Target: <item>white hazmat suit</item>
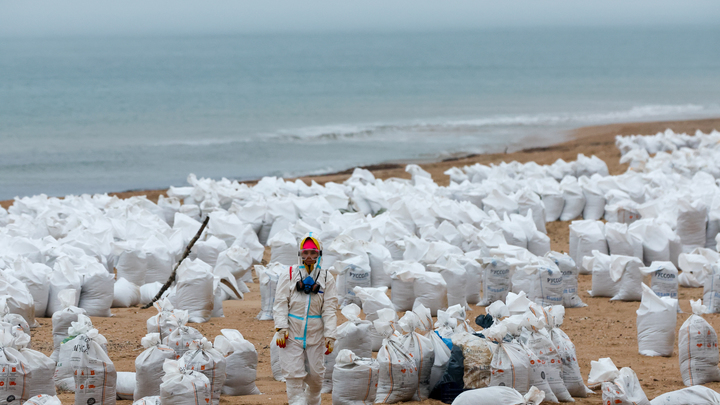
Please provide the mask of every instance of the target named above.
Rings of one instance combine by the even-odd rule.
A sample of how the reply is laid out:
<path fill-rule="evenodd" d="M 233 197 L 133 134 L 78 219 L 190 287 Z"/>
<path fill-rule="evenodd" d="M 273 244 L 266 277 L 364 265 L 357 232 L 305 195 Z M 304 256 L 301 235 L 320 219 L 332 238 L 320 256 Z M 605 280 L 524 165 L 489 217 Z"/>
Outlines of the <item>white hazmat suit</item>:
<path fill-rule="evenodd" d="M 302 264 L 294 266 L 279 276 L 273 308 L 275 328 L 279 330 L 288 330 L 288 337 L 284 348 L 280 348 L 280 362 L 285 379 L 289 405 L 318 405 L 321 401 L 321 391 L 324 372 L 324 362 L 323 355 L 326 351 L 326 339 L 330 339 L 330 348 L 334 340 L 337 321 L 336 313 L 338 304 L 335 280 L 329 272 L 321 267 L 321 254 L 309 275 L 306 266 Z M 296 287 L 298 281 L 304 280 L 310 275 L 320 287 L 318 293 L 307 294 Z M 322 245 L 310 234 L 300 240 L 300 248 L 309 237 L 315 242 L 321 253 Z"/>

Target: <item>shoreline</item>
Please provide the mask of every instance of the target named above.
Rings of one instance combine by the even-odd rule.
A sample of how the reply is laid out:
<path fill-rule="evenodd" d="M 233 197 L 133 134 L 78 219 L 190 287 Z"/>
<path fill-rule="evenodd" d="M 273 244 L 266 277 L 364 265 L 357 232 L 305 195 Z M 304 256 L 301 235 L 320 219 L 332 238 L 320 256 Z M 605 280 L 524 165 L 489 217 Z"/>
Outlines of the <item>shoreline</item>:
<path fill-rule="evenodd" d="M 405 161 L 387 162 L 362 166 L 357 166 L 370 171 L 378 178 L 385 179 L 392 177 L 411 178 L 404 170 L 407 164 L 415 163 L 432 174 L 435 181 L 440 185 L 449 185 L 449 177 L 444 175 L 444 171 L 452 167 L 460 167 L 477 163 L 486 164 L 510 161 L 528 162 L 532 160 L 539 164 L 550 164 L 559 158 L 567 161 L 576 159 L 577 154 L 594 155 L 605 161 L 611 174 L 619 174 L 625 171 L 626 166 L 619 163 L 620 153 L 614 146 L 615 135 L 649 135 L 669 129 L 678 132 L 693 134 L 697 130 L 707 133 L 715 129 L 720 130 L 720 118 L 706 118 L 704 119 L 661 121 L 617 123 L 582 127 L 571 130 L 556 143 L 548 141 L 546 146 L 535 146 L 510 152 L 479 154 L 471 154 L 432 161 Z M 330 173 L 287 178 L 286 180 L 299 179 L 307 183 L 313 180 L 320 184 L 328 182 L 341 182 L 350 177 L 354 168 Z M 169 189 L 131 190 L 107 193 L 122 198 L 144 195 L 154 202 Z M 7 209 L 15 200 L 0 201 L 0 206 Z M 257 183 L 260 179 L 239 182 L 251 185 Z"/>

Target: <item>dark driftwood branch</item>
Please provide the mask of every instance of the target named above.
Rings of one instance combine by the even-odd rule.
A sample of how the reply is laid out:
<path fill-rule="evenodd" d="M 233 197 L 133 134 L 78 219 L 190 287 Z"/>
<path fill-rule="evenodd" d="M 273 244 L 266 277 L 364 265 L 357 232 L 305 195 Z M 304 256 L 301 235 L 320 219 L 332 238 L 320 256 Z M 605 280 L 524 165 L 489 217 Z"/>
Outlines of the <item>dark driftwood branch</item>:
<path fill-rule="evenodd" d="M 166 282 L 161 288 L 155 297 L 147 304 L 142 307 L 142 309 L 146 309 L 152 306 L 154 302 L 161 298 L 165 291 L 175 282 L 176 276 L 176 272 L 179 266 L 182 262 L 189 254 L 192 248 L 199 238 L 207 225 L 209 221 L 209 216 L 207 216 L 197 233 L 189 243 L 186 248 L 182 256 L 175 266 L 170 276 Z"/>

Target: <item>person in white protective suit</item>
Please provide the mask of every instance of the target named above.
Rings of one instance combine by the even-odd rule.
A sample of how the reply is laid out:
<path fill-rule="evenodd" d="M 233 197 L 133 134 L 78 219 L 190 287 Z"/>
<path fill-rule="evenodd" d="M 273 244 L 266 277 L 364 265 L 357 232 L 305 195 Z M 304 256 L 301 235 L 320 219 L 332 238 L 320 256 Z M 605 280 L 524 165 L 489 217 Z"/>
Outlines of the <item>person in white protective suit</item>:
<path fill-rule="evenodd" d="M 322 244 L 310 233 L 300 240 L 298 256 L 298 264 L 279 276 L 273 308 L 275 326 L 277 333 L 276 344 L 282 349 L 279 356 L 283 374 L 285 379 L 289 405 L 318 405 L 321 401 L 321 392 L 324 369 L 323 353 L 327 355 L 333 352 L 337 319 L 336 314 L 338 302 L 334 277 L 327 270 L 322 268 Z"/>

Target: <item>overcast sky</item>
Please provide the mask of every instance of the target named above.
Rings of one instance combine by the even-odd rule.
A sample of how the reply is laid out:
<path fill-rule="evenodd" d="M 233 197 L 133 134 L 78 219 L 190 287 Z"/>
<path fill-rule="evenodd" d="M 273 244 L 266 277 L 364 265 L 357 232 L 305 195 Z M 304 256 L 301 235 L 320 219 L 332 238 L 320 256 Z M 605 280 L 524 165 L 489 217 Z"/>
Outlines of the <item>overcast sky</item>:
<path fill-rule="evenodd" d="M 96 0 L 0 0 L 0 36 L 113 35 L 158 35 L 330 31 L 404 31 L 461 30 L 500 27 L 535 26 L 653 26 L 684 25 L 717 26 L 720 19 L 720 0 L 513 0 L 304 0 L 216 0 L 212 1 L 162 0 L 124 0 L 118 1 Z"/>

